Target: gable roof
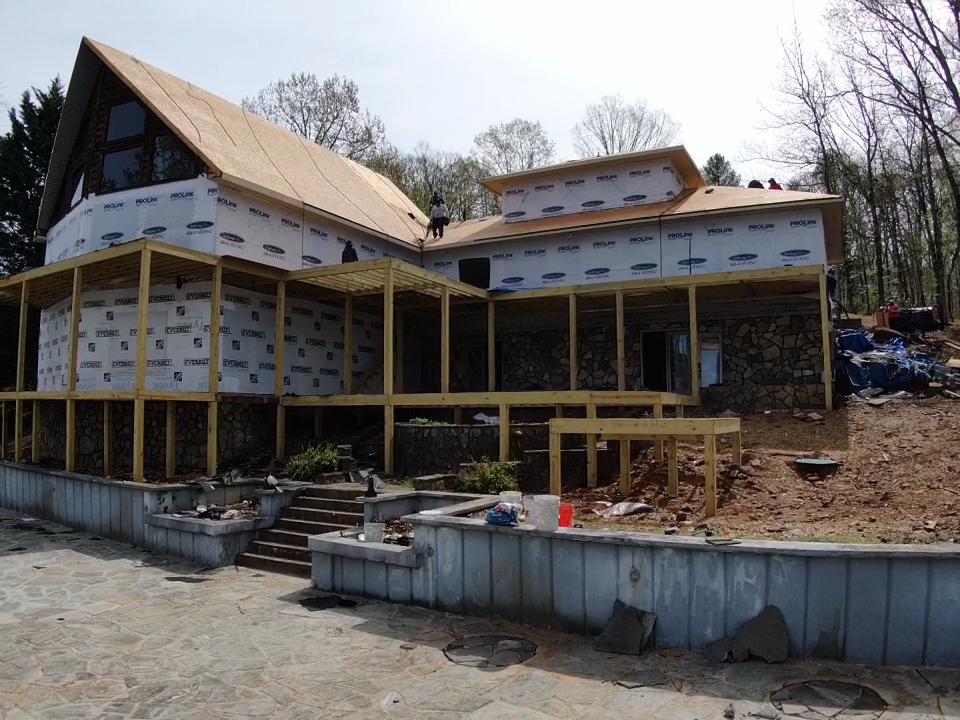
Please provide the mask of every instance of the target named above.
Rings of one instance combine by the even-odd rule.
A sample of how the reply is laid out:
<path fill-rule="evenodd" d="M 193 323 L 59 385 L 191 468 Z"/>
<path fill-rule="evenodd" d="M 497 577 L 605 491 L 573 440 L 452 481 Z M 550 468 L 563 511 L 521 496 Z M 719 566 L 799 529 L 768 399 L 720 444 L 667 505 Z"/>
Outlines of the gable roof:
<path fill-rule="evenodd" d="M 106 45 L 83 37 L 69 88 L 48 172 L 38 227 L 43 232 L 49 228 L 69 158 L 101 65 L 105 65 L 207 165 L 213 177 L 237 189 L 257 193 L 282 204 L 318 214 L 387 239 L 397 240 L 417 247 L 428 219 L 391 181 L 361 165 L 301 137 L 200 88 Z"/>
<path fill-rule="evenodd" d="M 775 191 L 737 187 L 711 186 L 685 190 L 671 201 L 593 212 L 506 223 L 500 215 L 450 224 L 443 239 L 429 239 L 423 248 L 427 251 L 490 242 L 498 242 L 559 232 L 595 229 L 621 225 L 639 225 L 667 220 L 688 220 L 703 217 L 816 207 L 823 212 L 828 263 L 843 262 L 842 229 L 842 200 L 839 196 L 797 191 Z"/>

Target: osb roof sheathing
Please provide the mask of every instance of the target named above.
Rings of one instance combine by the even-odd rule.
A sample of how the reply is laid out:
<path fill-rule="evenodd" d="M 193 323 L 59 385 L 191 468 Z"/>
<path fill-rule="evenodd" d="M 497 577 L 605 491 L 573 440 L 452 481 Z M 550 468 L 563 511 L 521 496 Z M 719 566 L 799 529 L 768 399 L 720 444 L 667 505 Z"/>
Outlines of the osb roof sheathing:
<path fill-rule="evenodd" d="M 415 245 L 423 235 L 427 220 L 423 213 L 388 180 L 356 163 L 299 136 L 200 88 L 106 45 L 84 38 L 83 42 L 156 114 L 227 184 L 263 195 L 288 206 L 313 208 L 380 235 Z"/>

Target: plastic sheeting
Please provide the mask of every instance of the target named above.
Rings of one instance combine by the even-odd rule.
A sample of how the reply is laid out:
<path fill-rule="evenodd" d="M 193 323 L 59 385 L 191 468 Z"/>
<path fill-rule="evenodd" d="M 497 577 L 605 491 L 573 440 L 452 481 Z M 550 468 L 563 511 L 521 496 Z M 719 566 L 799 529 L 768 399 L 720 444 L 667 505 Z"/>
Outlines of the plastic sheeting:
<path fill-rule="evenodd" d="M 837 383 L 841 394 L 857 393 L 867 388 L 878 388 L 887 392 L 910 390 L 919 385 L 925 386 L 935 379 L 947 378 L 953 374 L 951 370 L 928 355 L 920 353 L 911 353 L 902 338 L 894 338 L 885 343 L 875 343 L 863 330 L 841 334 L 837 340 Z"/>

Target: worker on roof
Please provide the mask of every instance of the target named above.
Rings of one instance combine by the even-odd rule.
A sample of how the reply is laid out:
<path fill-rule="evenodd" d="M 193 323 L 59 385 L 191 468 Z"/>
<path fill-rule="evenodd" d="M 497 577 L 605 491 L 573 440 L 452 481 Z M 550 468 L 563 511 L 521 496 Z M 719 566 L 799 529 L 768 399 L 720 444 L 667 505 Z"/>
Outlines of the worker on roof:
<path fill-rule="evenodd" d="M 759 180 L 754 179 L 749 182 L 747 187 L 751 189 L 765 189 L 763 184 Z"/>
<path fill-rule="evenodd" d="M 440 237 L 442 240 L 444 227 L 449 224 L 449 211 L 443 199 L 438 192 L 434 191 L 431 201 L 430 224 L 428 229 L 432 231 L 434 238 Z"/>
<path fill-rule="evenodd" d="M 782 186 L 772 177 L 768 181 L 768 190 L 783 190 Z"/>
<path fill-rule="evenodd" d="M 351 240 L 347 240 L 343 249 L 341 259 L 341 263 L 358 262 L 358 256 Z"/>

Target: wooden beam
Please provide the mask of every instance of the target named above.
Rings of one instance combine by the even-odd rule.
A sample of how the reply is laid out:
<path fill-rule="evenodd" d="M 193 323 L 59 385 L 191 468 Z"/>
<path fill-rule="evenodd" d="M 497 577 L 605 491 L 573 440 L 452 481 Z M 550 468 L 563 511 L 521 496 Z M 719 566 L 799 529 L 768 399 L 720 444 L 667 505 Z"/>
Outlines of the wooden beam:
<path fill-rule="evenodd" d="M 506 462 L 510 461 L 510 406 L 502 403 L 499 407 L 499 458 L 500 462 Z"/>
<path fill-rule="evenodd" d="M 395 375 L 393 391 L 399 393 L 403 393 L 405 364 L 404 352 L 405 348 L 405 339 L 404 310 L 397 310 L 396 314 L 395 366 Z"/>
<path fill-rule="evenodd" d="M 655 441 L 655 459 L 658 461 L 662 461 L 664 457 L 663 450 L 663 441 Z M 663 420 L 663 407 L 660 403 L 653 406 L 653 415 L 655 420 Z"/>
<path fill-rule="evenodd" d="M 32 400 L 32 417 L 31 440 L 31 459 L 32 463 L 37 464 L 41 461 L 40 427 L 40 400 Z"/>
<path fill-rule="evenodd" d="M 495 392 L 497 384 L 496 369 L 496 305 L 492 301 L 488 301 L 487 306 L 487 370 L 488 374 L 487 383 L 487 388 L 489 392 Z"/>
<path fill-rule="evenodd" d="M 619 442 L 620 487 L 620 491 L 621 495 L 627 496 L 631 494 L 631 441 L 627 438 L 621 438 Z"/>
<path fill-rule="evenodd" d="M 344 324 L 343 341 L 344 345 L 343 376 L 343 394 L 350 395 L 353 391 L 352 375 L 353 363 L 353 297 L 348 295 L 344 299 Z"/>
<path fill-rule="evenodd" d="M 176 401 L 167 401 L 166 406 L 165 441 L 165 472 L 168 479 L 176 475 Z"/>
<path fill-rule="evenodd" d="M 278 404 L 276 411 L 276 428 L 275 451 L 275 457 L 278 459 L 285 459 L 286 443 L 286 432 L 285 428 L 286 418 L 286 406 L 282 404 Z"/>
<path fill-rule="evenodd" d="M 551 431 L 567 434 L 579 434 L 594 433 L 608 437 L 641 435 L 645 436 L 668 435 L 685 436 L 710 435 L 723 435 L 740 431 L 740 418 L 668 418 L 660 419 L 638 418 L 602 418 L 598 419 L 582 418 L 565 418 L 549 420 Z"/>
<path fill-rule="evenodd" d="M 561 464 L 561 434 L 553 432 L 552 427 L 549 436 L 549 468 L 550 494 L 560 496 L 562 491 Z"/>
<path fill-rule="evenodd" d="M 466 407 L 494 407 L 506 402 L 513 407 L 553 407 L 557 405 L 582 406 L 593 404 L 600 406 L 651 407 L 658 403 L 671 406 L 694 404 L 691 396 L 645 391 L 575 391 L 564 390 L 556 391 L 492 392 L 434 393 L 417 393 L 393 394 L 389 398 L 383 394 L 367 395 L 285 396 L 278 399 L 286 406 L 381 406 L 389 400 L 395 407 L 421 407 L 442 408 L 459 406 Z M 50 398 L 50 394 L 44 394 L 45 399 Z"/>
<path fill-rule="evenodd" d="M 574 294 L 570 294 L 568 304 L 569 338 L 570 390 L 575 392 L 578 388 L 578 379 L 579 371 L 577 345 L 577 322 L 578 318 L 577 309 L 577 296 Z"/>
<path fill-rule="evenodd" d="M 689 324 L 691 379 L 691 393 L 699 404 L 700 398 L 700 350 L 697 305 L 697 289 L 695 285 L 689 285 L 688 290 Z"/>
<path fill-rule="evenodd" d="M 27 335 L 28 323 L 29 282 L 24 282 L 21 287 L 21 292 L 18 335 L 18 346 L 16 380 L 16 390 L 19 392 L 25 390 L 24 384 Z"/>
<path fill-rule="evenodd" d="M 148 335 L 149 299 L 152 253 L 151 249 L 144 249 L 140 258 L 138 302 L 138 316 L 137 333 L 135 390 L 139 392 L 146 389 L 147 364 L 148 360 Z M 142 457 L 140 457 L 141 467 L 140 480 L 142 480 Z M 143 428 L 139 429 L 143 443 Z M 135 449 L 134 465 L 137 461 Z M 76 386 L 71 386 L 69 390 L 74 390 Z M 137 428 L 133 428 L 136 436 Z"/>
<path fill-rule="evenodd" d="M 207 420 L 206 427 L 207 449 L 207 476 L 211 478 L 217 476 L 218 464 L 218 438 L 219 416 L 218 409 L 219 403 L 216 401 L 211 401 L 207 403 Z"/>
<path fill-rule="evenodd" d="M 104 429 L 103 450 L 103 471 L 105 477 L 112 475 L 114 470 L 113 434 L 112 419 L 112 403 L 109 401 L 104 401 L 103 406 L 103 425 Z"/>
<path fill-rule="evenodd" d="M 14 461 L 18 463 L 22 462 L 23 458 L 23 400 L 18 398 L 15 402 L 15 438 Z M 72 433 L 75 435 L 75 431 Z"/>
<path fill-rule="evenodd" d="M 678 486 L 679 482 L 678 453 L 677 441 L 676 438 L 671 437 L 667 441 L 668 469 L 668 493 L 671 498 L 678 498 L 679 490 Z"/>
<path fill-rule="evenodd" d="M 384 406 L 384 469 L 386 473 L 394 473 L 394 434 L 395 430 L 394 421 L 394 407 L 388 404 Z"/>
<path fill-rule="evenodd" d="M 820 316 L 821 321 L 823 366 L 825 390 L 825 406 L 827 410 L 833 410 L 833 394 L 831 324 L 829 305 L 829 299 L 826 276 L 821 270 L 819 281 Z"/>
<path fill-rule="evenodd" d="M 450 302 L 449 289 L 445 286 L 443 287 L 441 299 L 441 393 L 448 393 L 450 385 Z"/>
<path fill-rule="evenodd" d="M 213 267 L 210 316 L 208 393 L 218 393 L 220 386 L 219 380 L 221 363 L 221 340 L 222 280 L 223 266 L 219 263 Z M 282 343 L 274 349 L 282 352 Z M 277 313 L 281 312 L 279 305 Z"/>
<path fill-rule="evenodd" d="M 389 397 L 394 391 L 395 370 L 394 343 L 395 320 L 394 295 L 394 271 L 392 267 L 387 269 L 384 284 L 384 362 L 383 387 L 384 394 Z M 444 287 L 447 308 L 449 314 L 449 290 Z M 392 467 L 392 457 L 390 461 Z"/>
<path fill-rule="evenodd" d="M 596 487 L 598 483 L 598 466 L 597 443 L 597 435 L 592 433 L 586 433 L 586 440 L 587 462 L 587 487 Z M 596 406 L 591 404 L 586 407 L 586 417 L 594 419 L 597 417 Z"/>
<path fill-rule="evenodd" d="M 706 518 L 716 516 L 717 508 L 716 467 L 716 438 L 713 434 L 704 436 L 705 446 L 705 461 L 704 465 Z"/>
<path fill-rule="evenodd" d="M 143 482 L 145 465 L 144 459 L 145 441 L 145 400 L 138 398 L 134 400 L 134 439 L 132 452 L 133 478 L 133 482 Z"/>
<path fill-rule="evenodd" d="M 624 295 L 622 290 L 618 290 L 615 295 L 616 305 L 615 309 L 616 317 L 617 357 L 617 366 L 618 390 L 622 392 L 626 390 L 626 354 L 625 331 L 624 308 Z"/>

